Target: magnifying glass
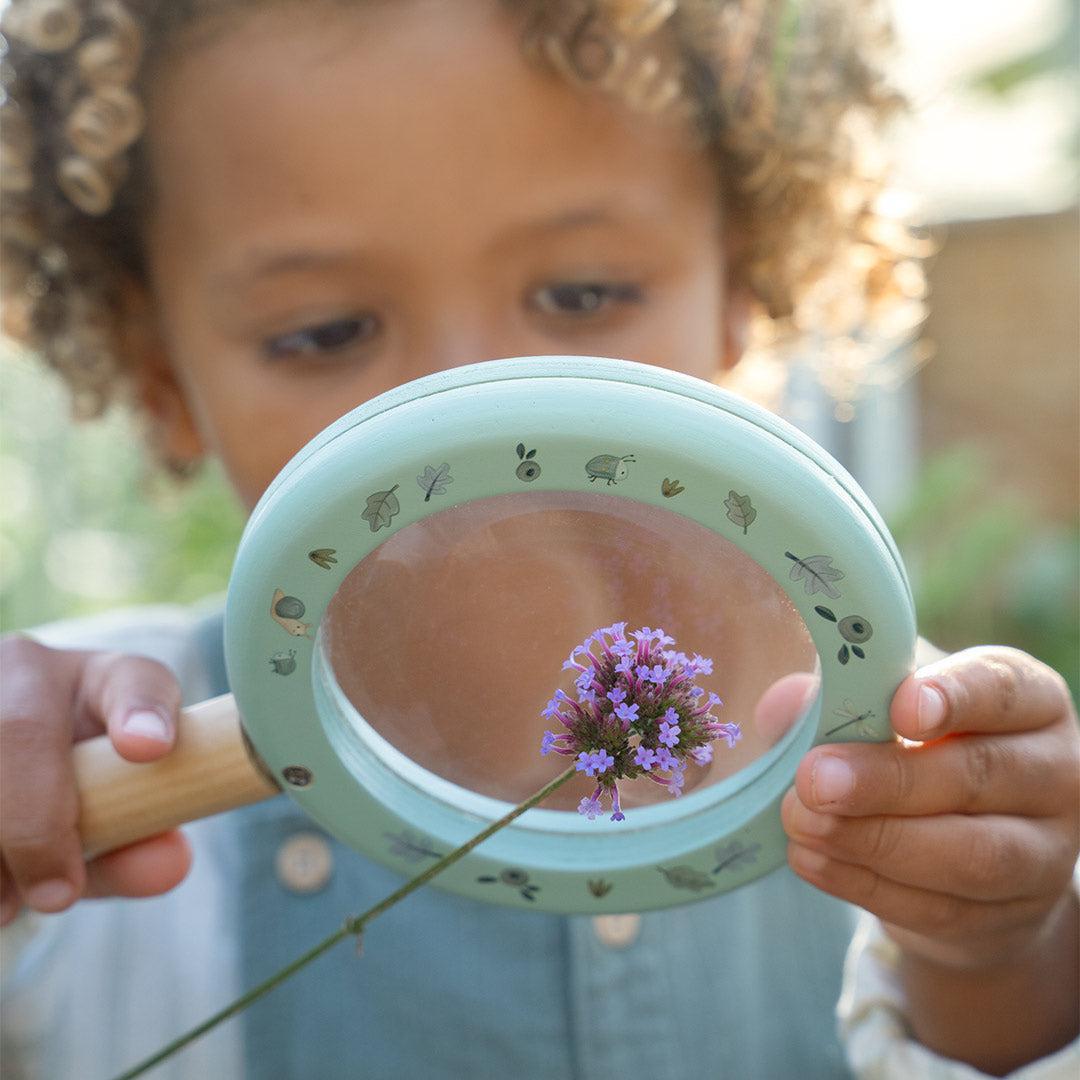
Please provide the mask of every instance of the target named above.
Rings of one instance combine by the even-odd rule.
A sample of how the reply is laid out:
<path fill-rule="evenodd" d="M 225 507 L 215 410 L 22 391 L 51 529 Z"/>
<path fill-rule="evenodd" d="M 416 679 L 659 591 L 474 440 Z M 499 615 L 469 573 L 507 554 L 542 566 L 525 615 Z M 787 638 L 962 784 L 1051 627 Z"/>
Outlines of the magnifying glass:
<path fill-rule="evenodd" d="M 624 820 L 588 819 L 576 810 L 596 781 L 578 776 L 437 877 L 432 884 L 479 900 L 562 913 L 643 911 L 705 898 L 760 877 L 786 860 L 778 805 L 807 749 L 827 741 L 888 739 L 891 695 L 913 667 L 916 635 L 912 594 L 895 544 L 867 497 L 844 469 L 796 428 L 712 384 L 662 369 L 601 357 L 525 357 L 460 367 L 409 383 L 355 408 L 305 446 L 271 484 L 248 520 L 231 577 L 225 617 L 226 662 L 233 695 L 185 711 L 176 749 L 162 762 L 137 766 L 119 759 L 104 737 L 75 747 L 84 847 L 95 854 L 198 817 L 283 791 L 325 829 L 366 856 L 410 876 L 478 833 L 555 776 L 566 763 L 541 754 L 556 692 L 576 693 L 569 651 L 613 623 L 668 635 L 674 649 L 712 659 L 698 683 L 723 701 L 716 714 L 743 737 L 687 770 L 680 798 L 644 776 L 619 783 Z"/>

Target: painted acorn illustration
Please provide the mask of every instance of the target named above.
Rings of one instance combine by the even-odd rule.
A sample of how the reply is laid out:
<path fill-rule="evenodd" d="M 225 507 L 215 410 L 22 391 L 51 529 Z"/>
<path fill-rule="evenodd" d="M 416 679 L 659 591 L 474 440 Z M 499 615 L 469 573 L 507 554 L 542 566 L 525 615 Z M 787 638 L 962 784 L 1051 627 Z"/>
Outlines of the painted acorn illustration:
<path fill-rule="evenodd" d="M 517 456 L 522 460 L 516 469 L 516 477 L 524 482 L 532 482 L 541 475 L 541 467 L 534 459 L 537 452 L 535 448 L 526 451 L 524 443 L 518 443 L 516 449 Z"/>
<path fill-rule="evenodd" d="M 837 624 L 837 629 L 845 641 L 838 652 L 838 659 L 841 664 L 847 664 L 851 653 L 860 659 L 866 659 L 866 654 L 861 646 L 872 637 L 873 632 L 870 622 L 860 615 L 850 615 L 839 619 L 829 608 L 819 605 L 814 610 L 824 618 Z"/>
<path fill-rule="evenodd" d="M 270 614 L 275 621 L 292 636 L 299 637 L 309 636 L 312 625 L 301 620 L 307 608 L 297 597 L 286 595 L 282 589 L 278 588 L 274 591 Z"/>
<path fill-rule="evenodd" d="M 272 655 L 269 659 L 270 666 L 273 673 L 284 676 L 292 674 L 296 668 L 296 651 L 292 649 L 285 651 L 280 651 Z"/>
<path fill-rule="evenodd" d="M 599 479 L 606 481 L 608 487 L 627 478 L 629 472 L 627 464 L 636 461 L 633 455 L 625 455 L 621 457 L 610 454 L 599 454 L 590 459 L 586 464 L 585 469 L 591 483 Z"/>

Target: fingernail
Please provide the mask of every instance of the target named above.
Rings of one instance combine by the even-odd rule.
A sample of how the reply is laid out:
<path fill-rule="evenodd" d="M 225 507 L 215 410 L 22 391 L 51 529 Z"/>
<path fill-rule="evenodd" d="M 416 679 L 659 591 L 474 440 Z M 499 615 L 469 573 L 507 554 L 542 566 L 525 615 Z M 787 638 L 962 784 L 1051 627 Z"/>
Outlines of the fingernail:
<path fill-rule="evenodd" d="M 39 911 L 52 912 L 66 907 L 74 898 L 74 888 L 67 880 L 56 878 L 37 883 L 28 890 L 26 894 L 27 903 Z"/>
<path fill-rule="evenodd" d="M 835 803 L 849 795 L 854 785 L 854 776 L 850 767 L 843 760 L 827 755 L 818 759 L 812 771 L 811 782 L 815 798 L 819 804 Z"/>
<path fill-rule="evenodd" d="M 162 716 L 153 710 L 137 710 L 130 713 L 123 723 L 122 728 L 125 734 L 134 735 L 162 742 L 167 742 L 169 737 L 168 726 Z"/>
<path fill-rule="evenodd" d="M 941 692 L 932 685 L 924 684 L 919 688 L 917 706 L 917 727 L 920 734 L 927 734 L 939 727 L 945 715 L 946 709 L 946 702 Z"/>

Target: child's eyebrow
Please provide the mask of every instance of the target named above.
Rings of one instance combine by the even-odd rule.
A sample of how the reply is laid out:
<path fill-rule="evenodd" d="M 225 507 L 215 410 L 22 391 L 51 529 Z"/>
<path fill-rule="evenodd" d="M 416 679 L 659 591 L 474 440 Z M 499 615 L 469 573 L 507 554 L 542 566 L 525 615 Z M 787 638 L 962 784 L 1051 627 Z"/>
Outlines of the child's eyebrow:
<path fill-rule="evenodd" d="M 209 275 L 206 284 L 210 294 L 239 291 L 269 278 L 289 273 L 317 270 L 336 271 L 355 266 L 364 261 L 361 252 L 346 248 L 262 248 L 257 246 L 247 250 L 231 267 Z M 578 229 L 632 222 L 636 219 L 655 222 L 655 217 L 628 210 L 618 210 L 605 205 L 589 205 L 540 215 L 510 224 L 497 232 L 492 248 L 517 243 L 540 234 L 557 234 Z"/>
<path fill-rule="evenodd" d="M 244 254 L 233 267 L 211 274 L 207 280 L 207 288 L 213 293 L 228 291 L 237 291 L 265 279 L 287 273 L 308 270 L 334 270 L 357 264 L 358 253 L 343 249 L 298 249 L 270 250 L 254 248 Z"/>

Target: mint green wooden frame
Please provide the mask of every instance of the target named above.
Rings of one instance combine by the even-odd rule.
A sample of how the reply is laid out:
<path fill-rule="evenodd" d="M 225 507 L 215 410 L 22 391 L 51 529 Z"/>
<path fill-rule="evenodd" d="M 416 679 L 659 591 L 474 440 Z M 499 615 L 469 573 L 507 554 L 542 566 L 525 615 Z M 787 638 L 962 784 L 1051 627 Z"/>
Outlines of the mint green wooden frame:
<path fill-rule="evenodd" d="M 763 757 L 727 780 L 660 805 L 635 809 L 625 822 L 588 821 L 574 813 L 533 809 L 437 878 L 435 885 L 479 899 L 546 911 L 604 913 L 654 909 L 715 895 L 764 874 L 784 862 L 786 846 L 777 808 L 803 754 L 817 742 L 887 739 L 890 697 L 913 666 L 916 635 L 912 598 L 900 557 L 882 521 L 854 480 L 828 455 L 789 424 L 713 385 L 662 369 L 604 358 L 530 357 L 470 365 L 420 379 L 371 400 L 326 429 L 286 466 L 252 513 L 237 555 L 225 614 L 228 673 L 250 740 L 291 796 L 313 819 L 357 850 L 410 876 L 435 852 L 449 852 L 510 806 L 466 790 L 416 765 L 370 729 L 359 734 L 314 642 L 321 615 L 344 575 L 395 531 L 448 507 L 508 492 L 598 490 L 684 515 L 725 536 L 760 564 L 786 591 L 809 629 L 821 660 L 822 689 L 804 721 Z M 750 498 L 754 520 L 743 528 L 729 516 L 731 494 Z M 522 478 L 520 444 L 537 451 L 538 475 Z M 684 488 L 674 499 L 661 489 L 670 476 Z M 435 487 L 429 501 L 417 480 L 426 474 Z M 437 482 L 442 463 L 450 464 L 451 485 Z"/>

